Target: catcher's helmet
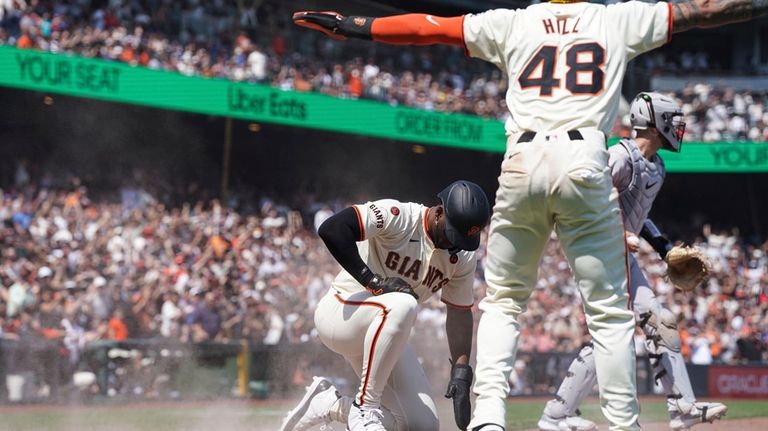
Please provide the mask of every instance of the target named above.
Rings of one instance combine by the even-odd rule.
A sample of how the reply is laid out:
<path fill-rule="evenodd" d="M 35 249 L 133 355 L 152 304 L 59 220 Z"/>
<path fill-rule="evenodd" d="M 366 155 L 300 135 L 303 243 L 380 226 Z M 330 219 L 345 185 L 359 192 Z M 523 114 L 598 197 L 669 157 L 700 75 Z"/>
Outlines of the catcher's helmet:
<path fill-rule="evenodd" d="M 490 217 L 490 205 L 485 193 L 479 185 L 468 181 L 460 180 L 451 184 L 437 195 L 442 203 L 445 216 L 445 232 L 448 239 L 457 249 L 473 251 L 479 247 L 481 232 L 488 222 Z"/>
<path fill-rule="evenodd" d="M 630 109 L 630 119 L 633 129 L 645 130 L 650 127 L 657 129 L 662 136 L 663 148 L 675 152 L 679 152 L 685 130 L 685 124 L 681 119 L 683 114 L 679 106 L 673 99 L 658 93 L 648 93 L 644 92 L 638 94 L 632 103 Z"/>

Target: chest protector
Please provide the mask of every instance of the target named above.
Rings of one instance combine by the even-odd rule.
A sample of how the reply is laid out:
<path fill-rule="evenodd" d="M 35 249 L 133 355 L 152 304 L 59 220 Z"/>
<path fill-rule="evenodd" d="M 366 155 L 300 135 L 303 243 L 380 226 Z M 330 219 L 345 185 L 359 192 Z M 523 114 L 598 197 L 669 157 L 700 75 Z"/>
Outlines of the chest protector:
<path fill-rule="evenodd" d="M 623 213 L 625 229 L 635 234 L 639 233 L 664 180 L 666 173 L 663 161 L 656 153 L 650 161 L 644 157 L 633 140 L 627 139 L 622 139 L 619 144 L 629 153 L 632 170 L 631 180 L 627 188 L 619 191 L 619 202 Z"/>

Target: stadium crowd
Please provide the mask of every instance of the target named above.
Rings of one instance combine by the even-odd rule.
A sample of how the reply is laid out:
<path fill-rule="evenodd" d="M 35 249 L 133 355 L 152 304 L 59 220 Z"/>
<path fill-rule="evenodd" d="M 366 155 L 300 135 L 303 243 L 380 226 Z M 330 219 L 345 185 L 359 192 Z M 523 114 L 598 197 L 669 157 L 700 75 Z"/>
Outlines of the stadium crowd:
<path fill-rule="evenodd" d="M 60 345 L 70 366 L 76 368 L 88 343 L 134 339 L 163 339 L 180 343 L 223 342 L 247 339 L 253 345 L 299 344 L 314 341 L 312 310 L 339 269 L 315 234 L 316 225 L 342 205 L 309 202 L 287 204 L 264 198 L 254 207 L 233 209 L 206 198 L 176 207 L 139 188 L 124 188 L 115 201 L 93 198 L 77 179 L 65 188 L 37 184 L 20 168 L 14 185 L 0 191 L 0 339 L 29 344 L 41 339 Z M 68 1 L 0 0 L 0 44 L 59 53 L 70 53 L 185 74 L 267 84 L 287 90 L 322 92 L 336 97 L 375 99 L 384 103 L 503 119 L 507 114 L 503 96 L 507 85 L 502 75 L 482 62 L 466 62 L 460 49 L 443 47 L 403 50 L 360 42 L 335 43 L 312 32 L 293 31 L 284 5 L 260 15 L 244 0 L 229 4 L 221 0 L 72 0 Z M 682 295 L 664 279 L 665 266 L 645 243 L 638 257 L 657 291 L 681 322 L 686 359 L 696 364 L 768 361 L 768 239 L 758 246 L 748 244 L 736 234 L 702 229 L 695 242 L 713 259 L 714 273 L 700 295 Z M 580 299 L 565 259 L 553 237 L 542 261 L 538 286 L 521 321 L 521 352 L 575 352 L 587 339 Z M 768 92 L 741 92 L 701 83 L 689 85 L 675 94 L 683 105 L 687 127 L 686 140 L 768 141 Z M 419 318 L 424 350 L 445 351 L 444 308 L 436 299 L 425 304 Z M 680 57 L 679 70 L 696 72 L 708 69 L 707 54 L 699 52 Z M 662 56 L 644 59 L 649 70 L 669 67 Z M 435 354 L 425 366 L 445 371 L 447 361 Z M 482 251 L 476 282 L 477 298 L 483 296 Z"/>
<path fill-rule="evenodd" d="M 67 192 L 42 189 L 5 193 L 0 198 L 3 258 L 0 264 L 2 333 L 5 338 L 29 334 L 62 339 L 67 348 L 76 353 L 86 342 L 102 339 L 121 341 L 130 338 L 169 337 L 191 342 L 222 341 L 244 338 L 266 344 L 307 342 L 313 325 L 307 312 L 327 287 L 336 265 L 319 244 L 311 229 L 303 229 L 296 213 L 265 200 L 258 215 L 246 216 L 220 206 L 216 201 L 170 209 L 143 193 L 124 189 L 120 203 L 91 203 L 85 186 L 78 186 Z"/>
<path fill-rule="evenodd" d="M 412 50 L 402 50 L 380 45 L 371 46 L 359 41 L 336 43 L 313 32 L 294 31 L 289 22 L 290 12 L 284 4 L 265 3 L 260 10 L 242 0 L 230 6 L 224 1 L 191 0 L 175 2 L 158 0 L 131 1 L 115 0 L 107 2 L 92 0 L 46 2 L 31 0 L 3 0 L 0 4 L 0 43 L 59 53 L 71 53 L 186 74 L 268 84 L 285 90 L 314 91 L 345 98 L 364 98 L 430 110 L 465 113 L 504 120 L 508 113 L 504 99 L 507 83 L 502 74 L 485 63 L 466 61 L 461 49 L 446 47 Z M 740 91 L 700 83 L 690 85 L 674 94 L 684 106 L 688 141 L 768 141 L 768 94 L 764 91 Z M 651 71 L 668 70 L 690 73 L 709 70 L 709 58 L 704 51 L 680 53 L 678 64 L 658 53 L 643 57 L 642 66 Z"/>
<path fill-rule="evenodd" d="M 35 337 L 61 341 L 74 364 L 80 351 L 89 341 L 163 337 L 189 343 L 246 339 L 255 344 L 304 343 L 314 339 L 312 311 L 339 268 L 315 234 L 315 227 L 333 212 L 325 205 L 294 209 L 264 199 L 254 215 L 223 207 L 216 201 L 193 203 L 171 209 L 140 190 L 124 189 L 119 202 L 92 201 L 85 186 L 75 180 L 67 190 L 28 186 L 7 188 L 0 196 L 0 333 L 4 339 Z M 768 361 L 768 240 L 758 247 L 746 244 L 736 235 L 711 231 L 706 227 L 695 242 L 711 258 L 715 269 L 702 294 L 686 296 L 675 290 L 664 277 L 665 265 L 646 243 L 638 256 L 659 296 L 678 317 L 683 330 L 685 357 L 694 363 Z M 576 288 L 567 263 L 553 237 L 542 260 L 539 283 L 522 320 L 521 350 L 532 352 L 573 352 L 586 340 L 584 317 Z M 420 320 L 438 343 L 445 339 L 443 309 L 436 299 L 426 304 Z M 478 299 L 484 293 L 481 250 L 476 282 Z"/>

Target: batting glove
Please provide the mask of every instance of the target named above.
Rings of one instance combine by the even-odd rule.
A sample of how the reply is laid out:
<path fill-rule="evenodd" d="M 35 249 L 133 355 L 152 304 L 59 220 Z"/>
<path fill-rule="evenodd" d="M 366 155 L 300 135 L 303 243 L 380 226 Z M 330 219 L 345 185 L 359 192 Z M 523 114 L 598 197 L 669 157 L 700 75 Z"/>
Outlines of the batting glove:
<path fill-rule="evenodd" d="M 473 381 L 473 371 L 471 365 L 458 364 L 454 364 L 452 368 L 451 377 L 444 397 L 453 399 L 453 407 L 455 420 L 457 427 L 461 430 L 466 430 L 471 418 L 470 387 Z"/>
<path fill-rule="evenodd" d="M 371 40 L 371 25 L 374 18 L 358 16 L 345 17 L 339 13 L 330 11 L 326 12 L 304 11 L 294 13 L 292 19 L 295 24 L 304 27 L 319 31 L 336 40 L 344 40 L 350 37 Z"/>
<path fill-rule="evenodd" d="M 397 292 L 406 293 L 412 295 L 416 300 L 420 299 L 411 286 L 404 280 L 398 277 L 388 277 L 384 278 L 383 276 L 376 274 L 368 284 L 367 289 L 375 296 L 381 295 L 386 293 Z"/>

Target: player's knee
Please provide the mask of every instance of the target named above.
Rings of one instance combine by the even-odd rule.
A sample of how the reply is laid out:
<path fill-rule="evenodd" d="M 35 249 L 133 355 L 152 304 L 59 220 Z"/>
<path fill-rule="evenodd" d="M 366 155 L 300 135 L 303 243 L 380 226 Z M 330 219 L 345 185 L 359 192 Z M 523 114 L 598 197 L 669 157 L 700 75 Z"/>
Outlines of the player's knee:
<path fill-rule="evenodd" d="M 609 297 L 612 293 L 612 289 L 601 289 L 600 287 L 605 285 L 610 281 L 609 274 L 603 261 L 595 256 L 589 255 L 580 256 L 574 260 L 572 270 L 574 275 L 578 281 L 580 287 L 588 287 L 592 294 L 597 300 L 600 297 Z"/>
<path fill-rule="evenodd" d="M 682 343 L 677 324 L 677 318 L 671 311 L 665 308 L 661 308 L 661 316 L 662 330 L 660 330 L 662 340 L 665 347 L 677 352 L 681 350 Z"/>
<path fill-rule="evenodd" d="M 658 347 L 663 347 L 675 352 L 679 352 L 682 346 L 682 342 L 677 325 L 677 317 L 669 310 L 662 307 L 655 312 L 650 310 L 644 314 L 640 315 L 639 323 L 647 337 L 651 338 Z"/>
<path fill-rule="evenodd" d="M 404 322 L 411 321 L 415 321 L 418 309 L 418 302 L 412 295 L 398 292 L 387 294 L 391 295 L 390 302 L 391 300 L 390 307 L 388 307 L 388 316 L 393 319 Z"/>
<path fill-rule="evenodd" d="M 410 312 L 415 312 L 418 307 L 418 302 L 414 296 L 406 293 L 397 292 L 392 294 L 397 298 L 398 308 L 403 310 L 407 310 Z"/>
<path fill-rule="evenodd" d="M 633 308 L 636 313 L 640 315 L 659 308 L 658 301 L 652 290 L 646 287 L 640 286 L 636 290 L 633 301 Z"/>

